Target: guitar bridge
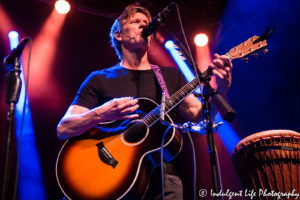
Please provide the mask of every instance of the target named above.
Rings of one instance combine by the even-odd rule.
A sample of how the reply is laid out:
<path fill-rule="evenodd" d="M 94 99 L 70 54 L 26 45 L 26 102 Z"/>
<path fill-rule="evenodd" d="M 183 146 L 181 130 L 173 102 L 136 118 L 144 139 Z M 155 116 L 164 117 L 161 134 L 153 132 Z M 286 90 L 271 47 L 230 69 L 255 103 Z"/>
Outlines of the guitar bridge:
<path fill-rule="evenodd" d="M 112 166 L 114 169 L 118 163 L 106 148 L 103 143 L 104 142 L 99 142 L 101 143 L 97 143 L 96 145 L 98 149 L 98 153 L 101 160 L 105 163 Z"/>

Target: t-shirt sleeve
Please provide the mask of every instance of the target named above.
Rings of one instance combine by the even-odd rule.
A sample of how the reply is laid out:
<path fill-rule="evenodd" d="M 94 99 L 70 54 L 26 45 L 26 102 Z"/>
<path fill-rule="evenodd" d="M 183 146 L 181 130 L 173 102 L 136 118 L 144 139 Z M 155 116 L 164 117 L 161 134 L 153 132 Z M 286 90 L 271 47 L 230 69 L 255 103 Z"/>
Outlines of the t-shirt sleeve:
<path fill-rule="evenodd" d="M 74 100 L 71 105 L 77 105 L 85 107 L 89 109 L 92 109 L 98 106 L 99 102 L 99 100 L 101 97 L 101 91 L 99 83 L 99 79 L 98 75 L 94 72 L 92 72 L 85 80 L 80 87 L 78 91 Z"/>

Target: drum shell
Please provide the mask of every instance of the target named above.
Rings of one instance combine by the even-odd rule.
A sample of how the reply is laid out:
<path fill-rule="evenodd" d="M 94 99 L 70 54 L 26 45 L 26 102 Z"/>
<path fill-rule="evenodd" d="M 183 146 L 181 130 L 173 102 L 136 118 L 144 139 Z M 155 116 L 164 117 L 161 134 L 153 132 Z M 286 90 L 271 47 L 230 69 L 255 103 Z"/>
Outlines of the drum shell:
<path fill-rule="evenodd" d="M 272 191 L 285 193 L 299 193 L 300 189 L 300 152 L 295 150 L 300 148 L 300 134 L 293 131 L 276 131 L 266 131 L 249 136 L 240 142 L 235 149 L 232 155 L 232 161 L 234 165 L 245 190 L 249 191 L 254 190 L 258 194 L 263 191 L 272 192 Z M 273 150 L 255 151 L 258 149 L 266 146 L 271 147 L 277 146 L 293 147 L 294 150 Z M 267 199 L 267 197 L 255 195 L 257 199 Z M 272 199 L 270 196 L 268 199 Z"/>

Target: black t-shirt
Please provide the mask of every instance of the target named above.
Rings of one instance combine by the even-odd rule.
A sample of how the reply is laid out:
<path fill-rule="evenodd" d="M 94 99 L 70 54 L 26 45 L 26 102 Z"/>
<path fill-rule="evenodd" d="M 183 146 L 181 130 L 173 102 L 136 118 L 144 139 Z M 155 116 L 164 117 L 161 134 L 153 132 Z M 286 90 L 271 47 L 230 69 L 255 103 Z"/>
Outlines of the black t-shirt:
<path fill-rule="evenodd" d="M 81 86 L 72 104 L 73 105 L 79 105 L 91 109 L 101 105 L 106 102 L 110 100 L 115 98 L 126 97 L 134 97 L 132 98 L 145 97 L 151 99 L 160 104 L 162 91 L 154 73 L 152 69 L 146 70 L 131 70 L 123 67 L 118 64 L 110 68 L 93 72 L 88 76 Z M 187 83 L 184 76 L 182 74 L 177 68 L 169 67 L 160 67 L 163 76 L 170 96 L 177 91 L 183 86 Z"/>

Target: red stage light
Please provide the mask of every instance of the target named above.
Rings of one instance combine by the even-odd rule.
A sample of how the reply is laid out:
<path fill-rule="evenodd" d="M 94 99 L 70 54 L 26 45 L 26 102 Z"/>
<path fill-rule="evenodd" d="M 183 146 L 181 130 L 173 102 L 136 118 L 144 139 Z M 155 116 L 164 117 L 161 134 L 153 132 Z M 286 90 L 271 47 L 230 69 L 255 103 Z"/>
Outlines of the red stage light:
<path fill-rule="evenodd" d="M 67 1 L 63 0 L 58 0 L 55 4 L 55 8 L 57 12 L 61 14 L 65 14 L 69 12 L 70 8 L 70 5 Z"/>
<path fill-rule="evenodd" d="M 197 46 L 205 46 L 208 42 L 208 37 L 204 34 L 199 34 L 195 37 L 194 41 Z"/>

